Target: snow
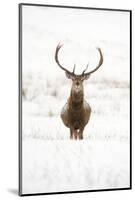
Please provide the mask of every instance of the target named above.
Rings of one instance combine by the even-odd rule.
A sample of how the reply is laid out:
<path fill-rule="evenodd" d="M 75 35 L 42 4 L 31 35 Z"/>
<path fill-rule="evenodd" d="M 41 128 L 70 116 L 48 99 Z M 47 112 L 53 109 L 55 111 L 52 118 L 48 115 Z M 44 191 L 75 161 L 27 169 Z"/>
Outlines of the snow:
<path fill-rule="evenodd" d="M 104 11 L 82 10 L 23 6 L 23 124 L 23 138 L 22 145 L 23 149 L 22 156 L 23 160 L 22 171 L 23 194 L 52 192 L 101 189 L 122 188 L 129 187 L 129 175 L 130 171 L 129 164 L 129 146 L 130 134 L 129 129 L 130 125 L 129 112 L 130 108 L 129 97 L 129 30 L 129 13 L 123 12 L 112 12 Z M 67 79 L 64 72 L 56 65 L 54 58 L 55 48 L 59 42 L 64 43 L 59 56 L 62 64 L 72 71 L 74 63 L 76 63 L 76 74 L 81 73 L 89 60 L 91 69 L 98 63 L 99 55 L 95 47 L 100 46 L 104 55 L 104 62 L 101 67 L 95 74 L 91 75 L 90 79 L 84 82 L 84 89 L 85 97 L 92 109 L 90 121 L 84 130 L 84 141 L 73 141 L 69 139 L 69 130 L 64 125 L 60 117 L 60 112 L 70 94 L 71 80 Z"/>
<path fill-rule="evenodd" d="M 24 193 L 33 193 L 52 192 L 69 191 L 82 190 L 99 189 L 118 188 L 127 187 L 129 184 L 129 179 L 126 178 L 129 177 L 129 151 L 128 144 L 123 142 L 111 141 L 104 141 L 106 142 L 86 140 L 77 142 L 69 140 L 65 141 L 59 140 L 46 141 L 34 139 L 27 139 L 23 145 L 23 161 L 24 163 L 23 168 L 24 172 L 23 181 L 24 184 L 23 189 Z"/>

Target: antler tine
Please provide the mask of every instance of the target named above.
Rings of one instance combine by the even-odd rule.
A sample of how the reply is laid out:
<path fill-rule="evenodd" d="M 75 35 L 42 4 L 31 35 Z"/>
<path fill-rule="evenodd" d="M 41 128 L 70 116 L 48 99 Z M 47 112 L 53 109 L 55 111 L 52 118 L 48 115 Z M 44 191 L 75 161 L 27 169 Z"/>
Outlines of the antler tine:
<path fill-rule="evenodd" d="M 103 62 L 103 55 L 101 49 L 97 47 L 98 52 L 99 50 L 100 55 L 100 59 L 98 64 L 96 68 L 91 71 L 87 73 L 84 73 L 87 69 L 88 67 L 88 63 L 86 69 L 83 71 L 83 75 L 88 75 L 95 72 L 96 71 L 97 71 L 102 64 Z"/>
<path fill-rule="evenodd" d="M 84 75 L 85 71 L 88 69 L 89 63 L 88 61 L 88 64 L 87 64 L 85 69 L 83 70 L 82 75 Z"/>
<path fill-rule="evenodd" d="M 76 66 L 74 63 L 73 72 L 73 76 L 75 71 Z"/>
<path fill-rule="evenodd" d="M 74 75 L 75 67 L 75 66 L 74 64 L 73 72 L 71 72 L 66 69 L 59 63 L 58 54 L 58 53 L 60 49 L 60 48 L 64 45 L 59 43 L 56 48 L 55 55 L 55 60 L 59 67 L 67 73 L 70 74 Z"/>

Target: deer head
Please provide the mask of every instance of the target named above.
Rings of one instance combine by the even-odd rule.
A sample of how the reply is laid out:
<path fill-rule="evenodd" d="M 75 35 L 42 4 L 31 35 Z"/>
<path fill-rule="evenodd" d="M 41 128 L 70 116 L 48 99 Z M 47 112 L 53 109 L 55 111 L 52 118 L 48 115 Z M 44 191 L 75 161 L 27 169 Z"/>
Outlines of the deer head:
<path fill-rule="evenodd" d="M 62 66 L 59 61 L 58 57 L 58 53 L 61 48 L 63 45 L 58 44 L 56 48 L 55 55 L 55 60 L 58 65 L 61 69 L 65 71 L 66 75 L 66 77 L 72 80 L 71 97 L 72 95 L 73 100 L 77 101 L 81 101 L 83 97 L 83 81 L 88 79 L 92 73 L 93 73 L 98 70 L 101 65 L 102 65 L 103 61 L 103 56 L 100 48 L 97 48 L 97 51 L 98 49 L 100 55 L 100 59 L 98 65 L 92 70 L 86 73 L 87 69 L 88 69 L 89 63 L 88 63 L 86 67 L 83 71 L 82 74 L 78 75 L 75 74 L 75 67 L 76 67 L 74 63 L 73 71 L 71 72 Z"/>

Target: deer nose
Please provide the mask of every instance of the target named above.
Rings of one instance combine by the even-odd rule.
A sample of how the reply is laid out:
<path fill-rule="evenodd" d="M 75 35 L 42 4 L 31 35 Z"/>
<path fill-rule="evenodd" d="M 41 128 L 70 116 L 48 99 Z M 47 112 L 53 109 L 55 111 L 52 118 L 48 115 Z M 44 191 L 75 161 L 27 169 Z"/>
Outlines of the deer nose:
<path fill-rule="evenodd" d="M 77 87 L 79 84 L 78 80 L 76 83 Z"/>

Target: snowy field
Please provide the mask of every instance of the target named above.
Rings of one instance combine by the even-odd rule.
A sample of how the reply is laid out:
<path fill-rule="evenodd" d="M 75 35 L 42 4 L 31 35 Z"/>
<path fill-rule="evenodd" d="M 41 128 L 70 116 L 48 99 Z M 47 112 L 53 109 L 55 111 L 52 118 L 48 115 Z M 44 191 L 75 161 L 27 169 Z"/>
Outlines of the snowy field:
<path fill-rule="evenodd" d="M 22 156 L 23 160 L 23 194 L 83 190 L 122 188 L 129 187 L 129 158 L 129 145 L 130 135 L 129 128 L 130 124 L 129 117 L 129 45 L 129 13 L 100 11 L 49 8 L 39 7 L 28 7 L 24 6 L 23 9 L 23 136 L 23 152 Z M 69 140 L 69 130 L 64 125 L 60 117 L 60 113 L 70 93 L 71 84 L 71 80 L 67 79 L 63 71 L 56 64 L 54 58 L 55 48 L 59 42 L 64 44 L 59 56 L 62 64 L 71 71 L 75 62 L 77 64 L 76 73 L 81 73 L 89 60 L 91 69 L 97 65 L 99 58 L 98 52 L 95 47 L 99 46 L 102 50 L 104 55 L 104 62 L 100 69 L 92 75 L 88 80 L 84 82 L 84 89 L 85 97 L 92 109 L 92 113 L 90 121 L 84 130 L 84 140 L 80 141 Z"/>

